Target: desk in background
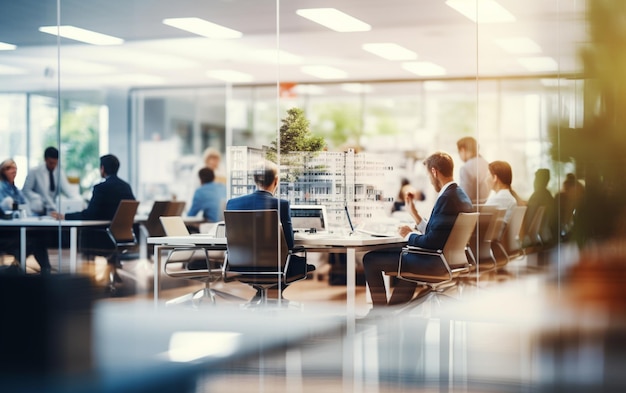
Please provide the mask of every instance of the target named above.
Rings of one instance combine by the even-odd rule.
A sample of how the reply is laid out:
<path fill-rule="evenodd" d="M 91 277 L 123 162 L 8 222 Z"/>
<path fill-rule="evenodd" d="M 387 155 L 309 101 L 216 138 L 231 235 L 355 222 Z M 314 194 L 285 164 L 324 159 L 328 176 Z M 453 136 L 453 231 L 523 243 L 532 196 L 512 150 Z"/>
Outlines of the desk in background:
<path fill-rule="evenodd" d="M 296 245 L 305 247 L 308 252 L 325 252 L 346 253 L 347 258 L 347 307 L 349 315 L 354 313 L 355 305 L 356 279 L 356 251 L 368 251 L 390 247 L 401 246 L 405 244 L 404 240 L 399 237 L 379 237 L 363 235 L 351 235 L 331 234 L 333 235 L 305 236 L 296 238 Z M 206 235 L 189 235 L 191 236 L 168 237 L 149 237 L 146 243 L 154 245 L 154 302 L 157 307 L 160 289 L 161 255 L 162 251 L 184 246 L 195 246 L 213 250 L 222 251 L 226 250 L 226 239 L 213 237 Z"/>
<path fill-rule="evenodd" d="M 20 247 L 21 255 L 20 262 L 22 269 L 26 270 L 26 249 L 27 229 L 34 230 L 38 229 L 41 230 L 62 229 L 69 228 L 70 234 L 70 272 L 75 274 L 77 266 L 77 251 L 78 247 L 77 234 L 77 229 L 84 227 L 104 226 L 108 225 L 111 221 L 101 220 L 57 220 L 45 217 L 30 217 L 10 220 L 0 220 L 0 227 L 5 228 L 16 228 L 20 230 Z"/>

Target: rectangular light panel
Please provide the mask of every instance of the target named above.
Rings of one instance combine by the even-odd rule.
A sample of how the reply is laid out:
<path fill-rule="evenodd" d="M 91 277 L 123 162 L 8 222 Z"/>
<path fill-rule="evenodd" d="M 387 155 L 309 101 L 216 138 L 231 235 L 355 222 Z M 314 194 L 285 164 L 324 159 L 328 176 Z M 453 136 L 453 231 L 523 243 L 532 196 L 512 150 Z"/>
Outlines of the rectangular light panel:
<path fill-rule="evenodd" d="M 367 51 L 385 59 L 393 61 L 403 61 L 414 60 L 418 57 L 416 53 L 395 43 L 367 43 L 362 45 L 362 48 Z"/>
<path fill-rule="evenodd" d="M 337 32 L 348 32 L 367 31 L 371 30 L 371 26 L 368 24 L 360 20 L 342 12 L 334 8 L 315 8 L 313 9 L 300 9 L 296 10 L 296 14 Z"/>
<path fill-rule="evenodd" d="M 64 25 L 60 26 L 43 26 L 39 28 L 39 31 L 56 36 L 57 35 L 65 38 L 96 45 L 120 45 L 124 43 L 124 40 L 116 37 L 92 31 L 69 25 Z"/>
<path fill-rule="evenodd" d="M 243 36 L 241 32 L 195 17 L 189 17 L 187 18 L 171 18 L 163 19 L 163 24 L 209 38 L 220 39 L 230 39 L 239 38 Z"/>
<path fill-rule="evenodd" d="M 474 22 L 477 23 L 497 23 L 512 22 L 516 20 L 515 16 L 499 4 L 494 0 L 447 0 L 446 4 Z"/>

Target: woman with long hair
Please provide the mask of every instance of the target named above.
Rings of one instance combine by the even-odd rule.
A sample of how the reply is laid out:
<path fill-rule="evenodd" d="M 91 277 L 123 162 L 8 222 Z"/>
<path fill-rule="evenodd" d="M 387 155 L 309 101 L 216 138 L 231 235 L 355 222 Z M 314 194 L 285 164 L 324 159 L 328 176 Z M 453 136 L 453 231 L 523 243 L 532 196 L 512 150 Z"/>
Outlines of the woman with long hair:
<path fill-rule="evenodd" d="M 525 203 L 511 187 L 512 179 L 512 170 L 510 164 L 504 161 L 493 161 L 488 166 L 491 177 L 490 179 L 491 187 L 494 192 L 490 195 L 485 203 L 487 205 L 494 205 L 507 210 L 503 220 L 508 224 L 514 207 L 520 205 L 525 205 Z"/>

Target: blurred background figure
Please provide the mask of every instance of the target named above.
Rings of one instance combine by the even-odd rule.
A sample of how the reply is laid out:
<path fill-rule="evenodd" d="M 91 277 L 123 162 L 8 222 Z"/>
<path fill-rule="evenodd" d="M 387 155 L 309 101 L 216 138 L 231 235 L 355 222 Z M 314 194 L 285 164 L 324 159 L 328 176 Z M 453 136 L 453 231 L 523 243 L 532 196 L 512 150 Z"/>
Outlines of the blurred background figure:
<path fill-rule="evenodd" d="M 3 215 L 7 212 L 14 211 L 19 209 L 25 212 L 26 216 L 30 214 L 30 210 L 27 205 L 27 201 L 23 194 L 15 185 L 15 179 L 17 175 L 17 164 L 13 159 L 9 158 L 0 163 L 0 204 Z M 46 234 L 43 232 L 32 231 L 28 236 L 26 246 L 26 251 L 27 255 L 33 255 L 40 266 L 40 270 L 42 274 L 50 273 L 51 267 L 46 246 Z M 21 257 L 19 228 L 3 228 L 0 232 L 0 251 L 13 256 L 19 261 Z"/>
<path fill-rule="evenodd" d="M 503 220 L 508 224 L 515 206 L 526 204 L 512 188 L 511 186 L 512 180 L 512 170 L 510 164 L 504 161 L 494 161 L 488 164 L 488 169 L 491 175 L 489 182 L 494 192 L 487 199 L 485 203 L 487 205 L 494 205 L 507 210 Z"/>
<path fill-rule="evenodd" d="M 392 213 L 405 210 L 406 202 L 406 196 L 409 191 L 415 196 L 413 200 L 422 201 L 425 199 L 425 194 L 421 191 L 416 190 L 412 185 L 411 187 L 410 181 L 406 178 L 402 178 L 400 188 L 396 197 L 393 204 L 391 212 Z"/>
<path fill-rule="evenodd" d="M 530 226 L 533 218 L 540 207 L 544 207 L 544 213 L 541 225 L 540 235 L 543 243 L 548 243 L 555 239 L 556 231 L 556 216 L 554 212 L 554 198 L 551 193 L 547 188 L 550 178 L 550 170 L 545 168 L 536 169 L 533 186 L 534 190 L 527 202 L 527 209 L 524 221 L 524 229 L 525 233 L 529 232 Z"/>
<path fill-rule="evenodd" d="M 44 215 L 48 212 L 56 210 L 56 203 L 57 197 L 66 197 L 70 199 L 77 200 L 81 199 L 77 189 L 72 187 L 69 183 L 66 175 L 58 165 L 59 157 L 59 151 L 54 147 L 47 147 L 44 152 L 44 163 L 34 168 L 30 169 L 27 176 L 22 190 L 29 203 L 31 210 L 36 214 Z"/>
<path fill-rule="evenodd" d="M 562 240 L 568 240 L 576 219 L 576 212 L 582 202 L 585 190 L 584 185 L 579 181 L 573 173 L 568 173 L 563 183 L 561 191 L 555 196 L 555 202 L 557 205 L 555 209 L 560 214 L 558 219 L 560 235 Z"/>
<path fill-rule="evenodd" d="M 201 212 L 206 220 L 210 222 L 217 222 L 223 220 L 223 214 L 226 198 L 226 188 L 224 184 L 215 182 L 215 176 L 212 169 L 207 167 L 199 170 L 198 175 L 201 185 L 194 193 L 192 204 L 188 212 L 188 216 L 194 216 Z"/>
<path fill-rule="evenodd" d="M 490 185 L 488 181 L 489 175 L 488 163 L 483 157 L 478 154 L 478 145 L 476 140 L 472 137 L 465 137 L 457 140 L 457 147 L 459 156 L 464 163 L 460 168 L 459 177 L 459 185 L 466 193 L 470 198 L 473 204 L 480 204 L 485 203 L 490 193 Z"/>
<path fill-rule="evenodd" d="M 216 149 L 212 147 L 208 147 L 203 154 L 203 160 L 205 167 L 211 169 L 214 173 L 215 178 L 214 182 L 226 184 L 226 174 L 221 165 L 221 153 Z"/>

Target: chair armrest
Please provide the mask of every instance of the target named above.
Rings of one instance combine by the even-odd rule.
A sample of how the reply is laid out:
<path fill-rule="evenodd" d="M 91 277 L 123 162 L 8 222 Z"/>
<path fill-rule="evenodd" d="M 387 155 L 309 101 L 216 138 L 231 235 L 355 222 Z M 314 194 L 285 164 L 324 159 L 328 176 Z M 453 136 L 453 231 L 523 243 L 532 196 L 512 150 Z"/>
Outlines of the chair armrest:
<path fill-rule="evenodd" d="M 403 249 L 409 252 L 415 252 L 434 253 L 441 253 L 444 251 L 441 249 L 430 249 L 414 246 L 407 245 Z"/>

